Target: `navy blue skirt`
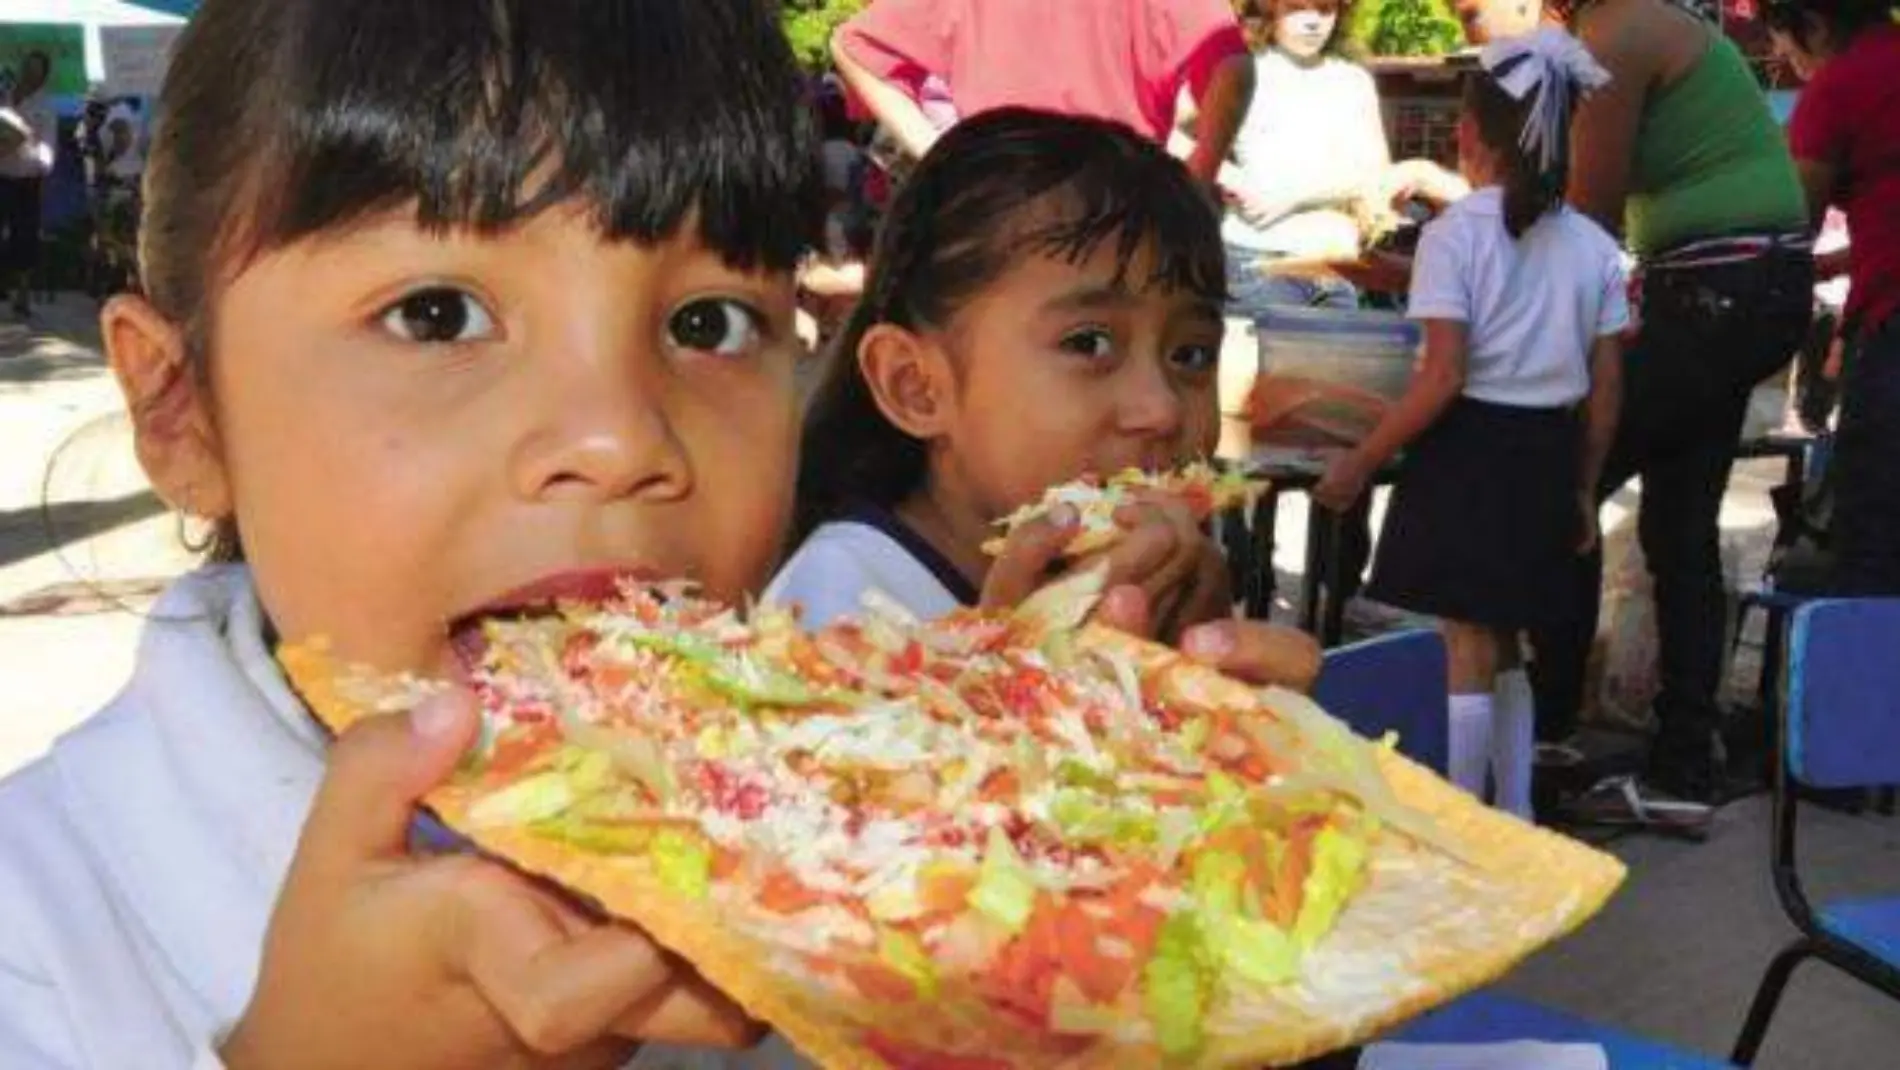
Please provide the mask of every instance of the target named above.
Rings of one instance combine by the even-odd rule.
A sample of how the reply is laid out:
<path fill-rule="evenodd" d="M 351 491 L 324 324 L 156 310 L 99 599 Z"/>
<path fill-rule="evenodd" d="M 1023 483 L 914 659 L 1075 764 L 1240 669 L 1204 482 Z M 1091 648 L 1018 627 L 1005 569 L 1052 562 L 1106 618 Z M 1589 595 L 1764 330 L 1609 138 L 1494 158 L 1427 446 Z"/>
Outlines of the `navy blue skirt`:
<path fill-rule="evenodd" d="M 1533 409 L 1460 398 L 1407 452 L 1384 523 L 1367 596 L 1414 612 L 1502 629 L 1529 629 L 1560 613 L 1567 570 L 1573 566 L 1584 523 L 1578 499 L 1583 429 L 1581 416 L 1575 409 Z"/>

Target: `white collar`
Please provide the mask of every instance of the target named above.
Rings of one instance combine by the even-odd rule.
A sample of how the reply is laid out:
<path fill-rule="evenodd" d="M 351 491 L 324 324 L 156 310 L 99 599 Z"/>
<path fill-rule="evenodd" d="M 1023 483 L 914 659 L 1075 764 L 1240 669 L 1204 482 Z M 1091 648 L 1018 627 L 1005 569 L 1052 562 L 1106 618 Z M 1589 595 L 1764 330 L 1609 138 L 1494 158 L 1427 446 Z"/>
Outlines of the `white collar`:
<path fill-rule="evenodd" d="M 61 741 L 52 757 L 58 789 L 88 851 L 178 978 L 215 1009 L 241 1009 L 253 986 L 262 935 L 323 771 L 325 739 L 290 690 L 264 643 L 264 618 L 245 567 L 204 568 L 175 582 L 153 610 L 141 641 L 132 681 L 114 704 Z"/>

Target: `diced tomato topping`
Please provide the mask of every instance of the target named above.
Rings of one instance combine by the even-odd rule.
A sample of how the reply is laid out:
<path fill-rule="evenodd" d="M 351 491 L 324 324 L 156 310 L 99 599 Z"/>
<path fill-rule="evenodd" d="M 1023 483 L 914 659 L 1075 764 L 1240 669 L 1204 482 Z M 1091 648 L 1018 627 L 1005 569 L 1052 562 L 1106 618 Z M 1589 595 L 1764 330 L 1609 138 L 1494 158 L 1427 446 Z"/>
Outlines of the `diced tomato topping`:
<path fill-rule="evenodd" d="M 506 728 L 498 734 L 493 754 L 483 772 L 487 778 L 508 778 L 522 771 L 536 759 L 558 744 L 560 740 L 559 730 L 550 719 Z"/>
<path fill-rule="evenodd" d="M 980 1056 L 962 1056 L 916 1049 L 872 1032 L 865 1037 L 865 1046 L 881 1059 L 893 1070 L 1010 1070 L 1010 1064 L 1006 1061 Z"/>
<path fill-rule="evenodd" d="M 1039 897 L 1024 931 L 1007 943 L 993 962 L 980 987 L 991 1002 L 1037 1029 L 1046 1032 L 1049 1028 L 1055 981 L 1063 969 L 1057 904 L 1047 893 Z"/>
<path fill-rule="evenodd" d="M 1012 802 L 1021 792 L 1020 779 L 1013 770 L 1003 769 L 992 773 L 986 778 L 978 792 L 979 799 L 986 802 Z"/>
<path fill-rule="evenodd" d="M 1267 919 L 1284 928 L 1292 926 L 1297 919 L 1303 898 L 1303 886 L 1311 867 L 1314 840 L 1324 825 L 1324 819 L 1306 819 L 1296 824 L 1289 834 L 1279 869 L 1265 896 L 1263 911 Z"/>
<path fill-rule="evenodd" d="M 1000 683 L 1001 698 L 1006 709 L 1015 716 L 1027 718 L 1039 712 L 1042 708 L 1041 693 L 1045 680 L 1044 674 L 1031 668 L 1020 667 Z"/>
<path fill-rule="evenodd" d="M 825 898 L 822 894 L 812 889 L 787 871 L 779 870 L 766 877 L 759 887 L 757 897 L 758 906 L 767 911 L 782 914 L 795 914 L 822 904 Z"/>
<path fill-rule="evenodd" d="M 1077 901 L 1071 901 L 1059 911 L 1056 921 L 1056 932 L 1063 971 L 1093 1003 L 1113 1002 L 1132 979 L 1135 967 L 1134 960 L 1110 958 L 1100 952 L 1096 939 L 1114 924 L 1103 925 L 1089 916 Z"/>
<path fill-rule="evenodd" d="M 741 869 L 745 859 L 739 852 L 715 845 L 712 852 L 710 875 L 714 880 L 723 880 L 731 877 Z"/>
<path fill-rule="evenodd" d="M 891 1002 L 902 1003 L 916 1000 L 918 993 L 913 982 L 895 970 L 876 962 L 848 962 L 843 965 L 845 976 L 866 998 L 879 1002 Z"/>
<path fill-rule="evenodd" d="M 921 644 L 915 640 L 910 640 L 900 654 L 892 659 L 890 666 L 890 673 L 902 677 L 914 676 L 920 674 L 925 664 L 925 652 Z"/>
<path fill-rule="evenodd" d="M 1124 940 L 1134 948 L 1136 960 L 1145 960 L 1151 952 L 1164 919 L 1161 911 L 1142 902 L 1140 897 L 1155 882 L 1157 871 L 1145 867 L 1131 872 L 1126 879 L 1109 892 L 1106 901 L 1112 910 L 1116 921 L 1106 929 L 1106 934 Z"/>
<path fill-rule="evenodd" d="M 922 840 L 927 846 L 944 847 L 961 847 L 970 844 L 973 838 L 970 832 L 961 826 L 942 824 L 928 829 L 923 835 Z"/>
<path fill-rule="evenodd" d="M 633 668 L 623 662 L 607 661 L 596 664 L 592 670 L 592 681 L 600 691 L 611 694 L 621 691 L 638 681 Z"/>

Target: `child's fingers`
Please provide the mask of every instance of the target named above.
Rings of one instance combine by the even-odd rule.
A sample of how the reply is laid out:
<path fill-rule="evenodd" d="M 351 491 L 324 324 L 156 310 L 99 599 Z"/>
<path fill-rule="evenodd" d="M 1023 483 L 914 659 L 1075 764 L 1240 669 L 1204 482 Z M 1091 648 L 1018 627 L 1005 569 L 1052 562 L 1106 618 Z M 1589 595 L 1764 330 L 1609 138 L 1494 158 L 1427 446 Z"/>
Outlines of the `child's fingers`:
<path fill-rule="evenodd" d="M 372 717 L 345 731 L 331 749 L 326 773 L 300 841 L 297 863 L 307 871 L 317 871 L 329 878 L 341 878 L 365 862 L 405 855 L 409 825 L 417 800 L 449 776 L 477 734 L 479 722 L 472 695 L 456 689 L 432 697 L 410 714 Z"/>
<path fill-rule="evenodd" d="M 541 1055 L 558 1055 L 578 1049 L 606 1035 L 620 1016 L 669 985 L 674 969 L 666 955 L 636 931 L 605 924 L 594 925 L 570 936 L 556 915 L 565 909 L 501 868 L 482 864 L 483 870 L 455 873 L 454 921 L 443 929 L 448 945 L 442 949 L 454 972 L 465 975 L 525 1047 Z"/>
<path fill-rule="evenodd" d="M 612 1029 L 617 1035 L 660 1043 L 743 1050 L 754 1046 L 765 1036 L 766 1028 L 746 1015 L 744 1011 L 691 969 L 683 966 L 673 983 L 616 1019 Z"/>
<path fill-rule="evenodd" d="M 1051 566 L 1060 561 L 1079 529 L 1080 517 L 1074 506 L 1059 504 L 1045 514 L 1021 524 L 1009 536 L 1001 553 L 992 564 L 983 586 L 981 604 L 985 607 L 1012 607 L 1019 604 L 1044 584 Z"/>
<path fill-rule="evenodd" d="M 1116 520 L 1127 532 L 1106 554 L 1110 569 L 1110 583 L 1121 581 L 1139 584 L 1151 599 L 1157 600 L 1189 579 L 1198 567 L 1200 547 L 1204 539 L 1186 504 L 1178 501 L 1144 500 L 1127 504 L 1117 511 Z"/>
<path fill-rule="evenodd" d="M 1123 585 L 1109 590 L 1104 596 L 1093 618 L 1095 623 L 1132 635 L 1152 637 L 1152 625 L 1148 598 L 1139 586 Z"/>
<path fill-rule="evenodd" d="M 1183 634 L 1182 649 L 1188 656 L 1233 677 L 1258 685 L 1279 686 L 1301 691 L 1309 690 L 1319 674 L 1323 658 L 1317 641 L 1303 632 L 1255 621 L 1223 620 L 1196 626 Z"/>

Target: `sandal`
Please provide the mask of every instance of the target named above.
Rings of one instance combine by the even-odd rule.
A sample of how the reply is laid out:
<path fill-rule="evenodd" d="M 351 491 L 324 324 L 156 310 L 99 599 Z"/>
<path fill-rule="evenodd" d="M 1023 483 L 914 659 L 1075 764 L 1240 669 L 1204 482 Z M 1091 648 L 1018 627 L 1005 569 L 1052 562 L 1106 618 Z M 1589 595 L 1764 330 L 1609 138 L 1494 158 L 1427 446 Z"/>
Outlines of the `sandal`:
<path fill-rule="evenodd" d="M 1564 816 L 1570 821 L 1585 825 L 1642 829 L 1699 842 L 1707 840 L 1715 808 L 1705 804 L 1680 800 L 1662 793 L 1632 775 L 1606 777 L 1564 808 Z"/>

